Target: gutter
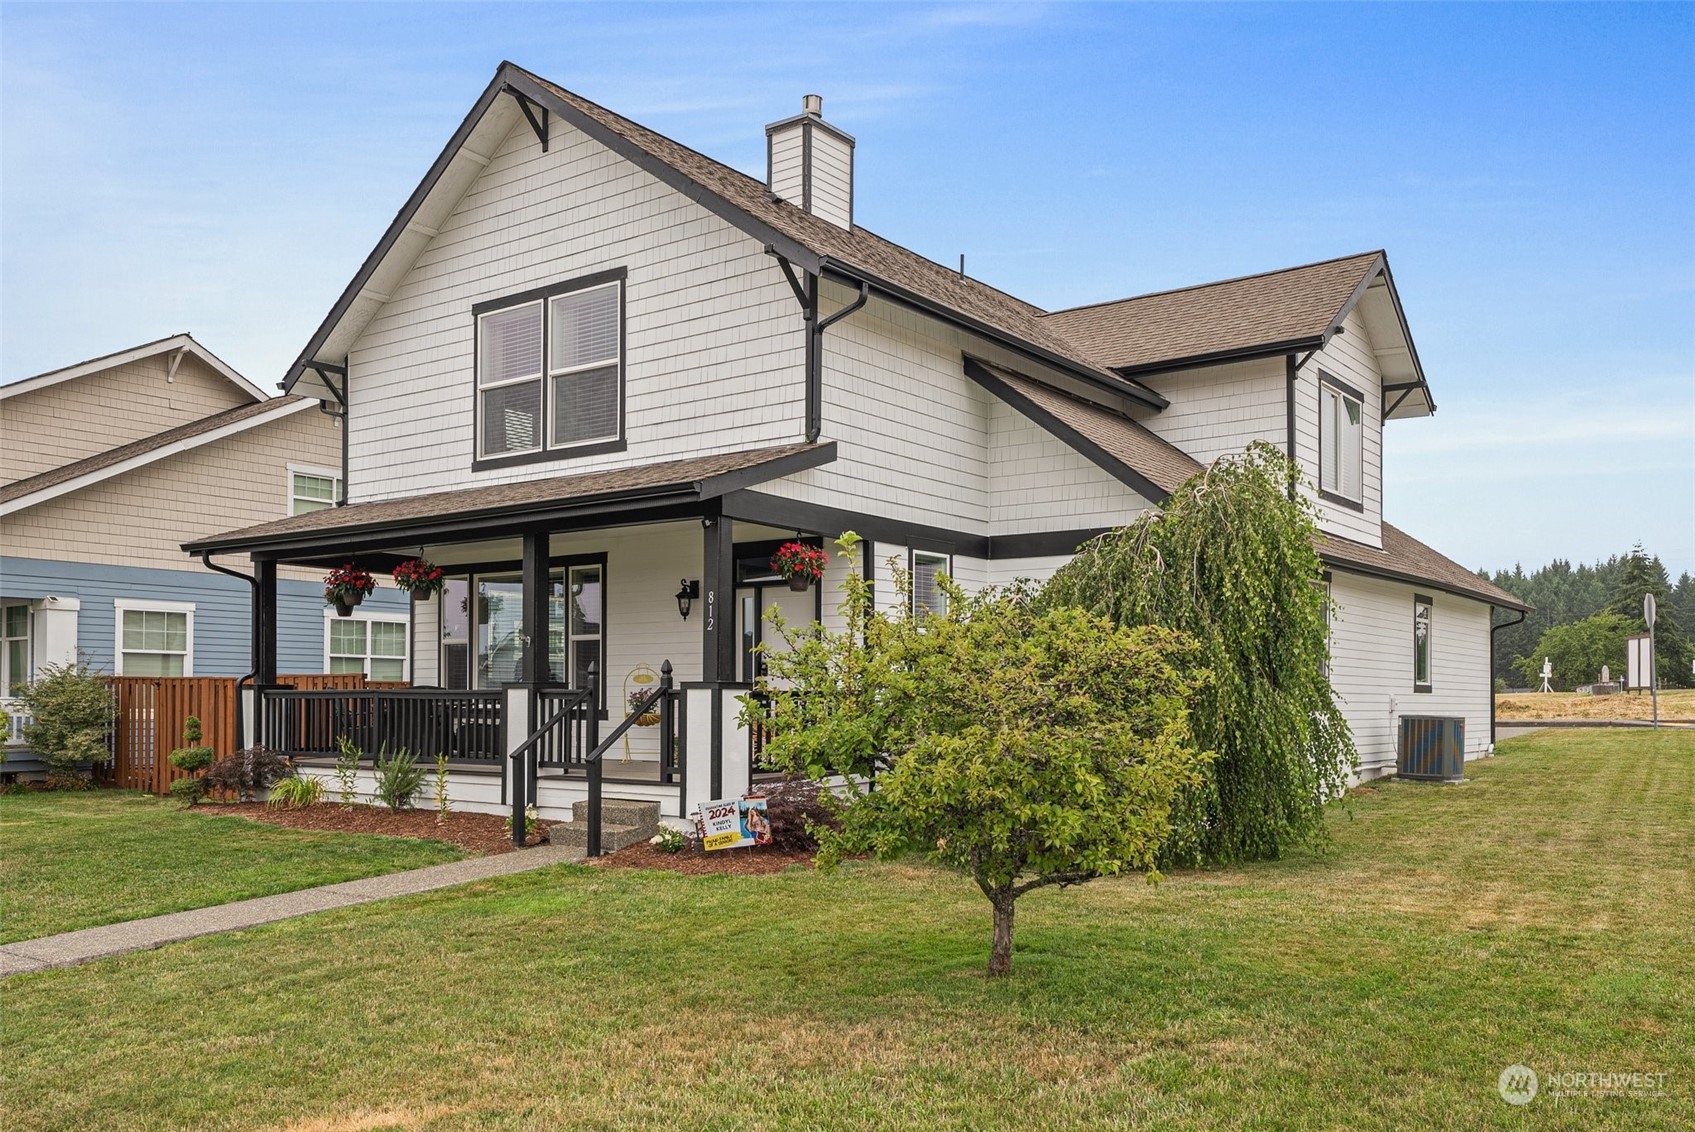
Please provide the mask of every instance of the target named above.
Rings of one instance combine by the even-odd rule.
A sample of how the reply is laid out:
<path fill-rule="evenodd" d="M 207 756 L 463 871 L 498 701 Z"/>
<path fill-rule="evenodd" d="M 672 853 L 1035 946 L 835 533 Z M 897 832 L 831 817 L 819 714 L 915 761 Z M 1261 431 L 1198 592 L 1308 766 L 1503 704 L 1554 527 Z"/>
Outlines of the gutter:
<path fill-rule="evenodd" d="M 1522 624 L 1528 616 L 1528 610 L 1520 610 L 1517 620 L 1491 626 L 1490 637 L 1489 697 L 1490 701 L 1490 743 L 1492 752 L 1496 741 L 1496 700 L 1494 688 L 1494 677 L 1496 634 L 1501 629 Z"/>

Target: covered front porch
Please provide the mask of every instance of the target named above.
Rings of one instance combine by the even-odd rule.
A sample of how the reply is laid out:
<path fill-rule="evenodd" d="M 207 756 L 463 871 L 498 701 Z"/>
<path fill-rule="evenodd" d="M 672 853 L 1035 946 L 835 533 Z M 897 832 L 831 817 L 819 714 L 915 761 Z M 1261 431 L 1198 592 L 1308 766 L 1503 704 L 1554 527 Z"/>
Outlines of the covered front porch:
<path fill-rule="evenodd" d="M 239 532 L 185 548 L 203 557 L 240 549 L 254 557 L 255 675 L 243 700 L 243 742 L 273 747 L 337 790 L 332 770 L 344 741 L 366 754 L 356 777 L 361 798 L 370 796 L 374 755 L 405 747 L 428 768 L 445 755 L 454 809 L 519 812 L 533 803 L 545 819 L 570 820 L 576 802 L 598 811 L 600 798 L 657 803 L 662 817 L 683 819 L 702 800 L 741 794 L 762 774 L 755 737 L 741 722 L 742 701 L 758 675 L 766 609 L 776 605 L 790 622 L 830 620 L 836 603 L 828 599 L 848 565 L 833 559 L 823 583 L 796 592 L 769 565 L 777 546 L 794 539 L 821 546 L 838 532 L 795 525 L 807 512 L 747 486 L 829 459 L 828 444 L 794 447 L 342 507 Z M 410 687 L 348 690 L 290 688 L 276 678 L 276 573 L 280 565 L 359 566 L 380 579 L 410 559 L 426 559 L 446 574 L 441 592 L 414 600 L 408 642 Z"/>

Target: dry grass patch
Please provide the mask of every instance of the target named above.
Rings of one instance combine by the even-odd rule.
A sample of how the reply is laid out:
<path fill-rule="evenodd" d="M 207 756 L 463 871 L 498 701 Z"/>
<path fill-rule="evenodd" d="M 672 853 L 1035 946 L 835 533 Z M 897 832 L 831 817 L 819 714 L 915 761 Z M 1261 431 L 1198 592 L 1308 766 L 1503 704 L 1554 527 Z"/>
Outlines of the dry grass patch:
<path fill-rule="evenodd" d="M 1574 693 L 1502 693 L 1496 696 L 1497 720 L 1505 722 L 1518 720 L 1533 721 L 1585 720 L 1608 721 L 1643 721 L 1653 719 L 1651 698 L 1645 693 L 1625 693 L 1599 696 Z M 1695 722 L 1695 689 L 1662 690 L 1658 697 L 1661 722 Z"/>

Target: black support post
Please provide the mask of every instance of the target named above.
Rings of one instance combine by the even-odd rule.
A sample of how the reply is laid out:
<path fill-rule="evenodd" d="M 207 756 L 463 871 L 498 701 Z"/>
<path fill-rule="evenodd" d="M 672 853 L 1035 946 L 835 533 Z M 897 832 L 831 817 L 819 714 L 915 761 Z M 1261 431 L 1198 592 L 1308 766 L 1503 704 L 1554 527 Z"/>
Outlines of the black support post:
<path fill-rule="evenodd" d="M 277 565 L 273 559 L 255 559 L 253 563 L 254 577 L 252 630 L 254 634 L 253 651 L 254 683 L 263 688 L 277 683 Z"/>
<path fill-rule="evenodd" d="M 548 610 L 550 590 L 549 565 L 549 537 L 547 531 L 528 531 L 523 538 L 522 578 L 523 600 L 524 663 L 519 675 L 520 680 L 534 687 L 549 681 L 548 638 Z"/>
<path fill-rule="evenodd" d="M 590 662 L 587 681 L 589 696 L 588 727 L 588 747 L 591 756 L 588 760 L 586 768 L 588 779 L 586 856 L 593 857 L 601 855 L 602 819 L 602 772 L 603 756 L 599 756 L 599 731 L 598 712 L 600 676 L 597 663 Z"/>
<path fill-rule="evenodd" d="M 735 590 L 733 533 L 733 519 L 713 512 L 704 518 L 704 538 L 703 589 L 706 607 L 703 619 L 703 680 L 708 683 L 736 680 L 736 647 L 734 598 Z"/>

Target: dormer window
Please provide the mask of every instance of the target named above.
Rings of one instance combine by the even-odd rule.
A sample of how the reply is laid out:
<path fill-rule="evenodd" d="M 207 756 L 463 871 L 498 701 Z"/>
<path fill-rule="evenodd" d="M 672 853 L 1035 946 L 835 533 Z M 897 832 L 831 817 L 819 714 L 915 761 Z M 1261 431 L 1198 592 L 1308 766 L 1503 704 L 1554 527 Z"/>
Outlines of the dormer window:
<path fill-rule="evenodd" d="M 623 269 L 476 305 L 477 467 L 618 450 L 623 447 Z"/>
<path fill-rule="evenodd" d="M 1364 425 L 1363 398 L 1360 394 L 1324 375 L 1321 384 L 1319 433 L 1320 443 L 1320 490 L 1323 497 L 1361 509 L 1363 502 Z"/>

